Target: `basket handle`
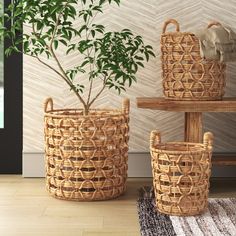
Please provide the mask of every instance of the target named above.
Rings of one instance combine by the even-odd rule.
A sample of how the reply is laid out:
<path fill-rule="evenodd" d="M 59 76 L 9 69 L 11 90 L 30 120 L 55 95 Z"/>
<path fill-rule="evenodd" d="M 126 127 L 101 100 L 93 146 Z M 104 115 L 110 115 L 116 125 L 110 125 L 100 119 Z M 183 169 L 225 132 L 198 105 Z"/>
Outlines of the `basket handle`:
<path fill-rule="evenodd" d="M 53 110 L 53 99 L 50 97 L 46 99 L 44 103 L 44 112 L 46 113 Z"/>
<path fill-rule="evenodd" d="M 213 21 L 209 23 L 207 27 L 207 29 L 211 28 L 213 26 L 222 26 L 222 24 L 221 23 L 216 21 Z"/>
<path fill-rule="evenodd" d="M 205 148 L 208 149 L 212 150 L 213 149 L 213 145 L 214 135 L 210 132 L 206 132 L 205 134 L 204 132 L 203 143 Z"/>
<path fill-rule="evenodd" d="M 150 137 L 150 147 L 153 148 L 156 144 L 160 144 L 161 142 L 161 135 L 159 131 L 155 130 L 151 132 Z"/>
<path fill-rule="evenodd" d="M 129 114 L 130 110 L 130 99 L 126 98 L 125 98 L 122 103 L 122 113 L 127 114 Z"/>
<path fill-rule="evenodd" d="M 164 24 L 162 32 L 164 34 L 166 31 L 168 25 L 170 24 L 174 24 L 176 27 L 176 32 L 179 32 L 180 31 L 180 27 L 178 22 L 174 19 L 171 19 L 167 20 Z"/>

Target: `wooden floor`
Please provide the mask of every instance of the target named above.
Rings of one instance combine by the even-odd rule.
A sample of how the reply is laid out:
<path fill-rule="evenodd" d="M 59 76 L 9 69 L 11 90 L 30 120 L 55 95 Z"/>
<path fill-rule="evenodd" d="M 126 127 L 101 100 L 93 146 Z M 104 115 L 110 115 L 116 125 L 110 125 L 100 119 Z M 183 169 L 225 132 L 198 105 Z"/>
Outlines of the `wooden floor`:
<path fill-rule="evenodd" d="M 151 179 L 147 179 L 133 178 L 128 180 L 128 189 L 125 195 L 117 199 L 104 202 L 69 202 L 55 199 L 49 196 L 45 190 L 44 179 L 25 179 L 20 176 L 8 176 L 0 175 L 0 235 L 3 236 L 139 236 L 139 228 L 136 201 L 138 196 L 137 189 L 142 186 L 151 184 Z M 214 179 L 211 184 L 211 197 L 236 197 L 236 179 Z"/>

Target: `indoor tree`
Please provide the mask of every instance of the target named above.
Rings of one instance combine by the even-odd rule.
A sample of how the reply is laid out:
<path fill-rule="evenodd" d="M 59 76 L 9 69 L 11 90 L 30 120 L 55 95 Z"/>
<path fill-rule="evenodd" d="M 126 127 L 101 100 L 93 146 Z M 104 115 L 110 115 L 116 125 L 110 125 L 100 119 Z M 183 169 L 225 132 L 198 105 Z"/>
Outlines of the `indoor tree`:
<path fill-rule="evenodd" d="M 136 36 L 128 29 L 124 29 L 119 32 L 107 32 L 104 25 L 96 24 L 94 20 L 98 14 L 102 14 L 105 4 L 115 4 L 120 5 L 121 0 L 17 0 L 7 7 L 4 19 L 11 22 L 11 26 L 8 30 L 1 27 L 1 32 L 5 37 L 10 39 L 12 43 L 10 47 L 5 50 L 6 54 L 9 55 L 14 52 L 23 53 L 34 58 L 57 74 L 69 87 L 74 93 L 82 104 L 86 116 L 89 112 L 89 110 L 95 101 L 102 93 L 106 89 L 115 89 L 119 94 L 126 86 L 130 86 L 137 80 L 136 75 L 139 68 L 144 66 L 143 62 L 148 61 L 150 56 L 155 56 L 151 45 L 145 45 L 141 36 Z M 57 49 L 63 45 L 68 56 L 74 52 L 80 53 L 83 57 L 76 67 L 66 69 L 57 54 Z M 101 80 L 101 89 L 95 94 L 93 90 L 93 85 L 95 80 Z M 80 74 L 86 74 L 88 79 L 88 87 L 81 83 Z M 30 25 L 32 29 L 30 33 L 23 32 L 23 24 Z M 51 58 L 56 62 L 56 66 L 52 66 L 46 58 Z M 79 27 L 74 25 L 75 19 L 80 21 Z M 85 97 L 83 93 L 86 88 L 89 95 Z"/>

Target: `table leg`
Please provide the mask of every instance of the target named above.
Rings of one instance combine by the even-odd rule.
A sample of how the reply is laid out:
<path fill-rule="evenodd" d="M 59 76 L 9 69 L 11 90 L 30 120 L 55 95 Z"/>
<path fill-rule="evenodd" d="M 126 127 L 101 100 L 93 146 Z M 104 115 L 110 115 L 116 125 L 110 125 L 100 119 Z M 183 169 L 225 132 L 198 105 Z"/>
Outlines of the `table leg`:
<path fill-rule="evenodd" d="M 185 115 L 185 141 L 188 142 L 202 142 L 203 131 L 202 130 L 202 113 L 200 112 L 186 112 Z"/>

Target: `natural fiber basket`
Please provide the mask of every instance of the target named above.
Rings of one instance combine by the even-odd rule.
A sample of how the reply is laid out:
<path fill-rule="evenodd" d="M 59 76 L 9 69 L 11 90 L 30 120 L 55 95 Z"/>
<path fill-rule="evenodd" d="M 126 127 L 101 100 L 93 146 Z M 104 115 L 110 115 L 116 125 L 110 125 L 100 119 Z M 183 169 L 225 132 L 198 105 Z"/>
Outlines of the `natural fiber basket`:
<path fill-rule="evenodd" d="M 53 100 L 49 97 L 45 103 L 45 115 L 44 119 L 45 127 L 45 150 L 46 172 L 46 186 L 49 193 L 53 196 L 60 199 L 80 201 L 105 200 L 115 198 L 123 194 L 126 188 L 129 132 L 129 99 L 124 99 L 122 110 L 91 110 L 88 115 L 83 115 L 83 110 L 67 109 L 55 110 L 53 107 Z"/>
<path fill-rule="evenodd" d="M 204 144 L 197 143 L 175 142 L 161 143 L 160 133 L 154 130 L 151 134 L 150 145 L 152 160 L 153 181 L 156 201 L 156 206 L 159 211 L 166 214 L 182 216 L 195 215 L 201 213 L 207 206 L 208 201 L 209 181 L 211 170 L 211 161 L 212 151 L 213 135 L 209 132 L 204 134 Z"/>
<path fill-rule="evenodd" d="M 163 89 L 165 98 L 175 100 L 221 100 L 225 92 L 226 81 L 226 77 L 225 73 L 226 69 L 226 65 L 217 61 L 202 59 L 200 53 L 200 48 L 199 39 L 192 33 L 184 32 L 180 32 L 180 27 L 178 21 L 171 19 L 166 21 L 164 25 L 161 37 L 161 53 L 162 69 Z M 171 24 L 175 25 L 176 29 L 176 32 L 166 32 L 167 26 Z M 214 25 L 218 25 L 221 23 L 213 22 L 208 25 L 208 28 Z"/>

